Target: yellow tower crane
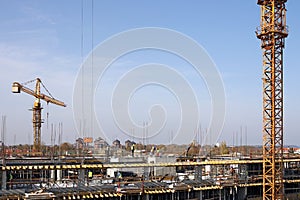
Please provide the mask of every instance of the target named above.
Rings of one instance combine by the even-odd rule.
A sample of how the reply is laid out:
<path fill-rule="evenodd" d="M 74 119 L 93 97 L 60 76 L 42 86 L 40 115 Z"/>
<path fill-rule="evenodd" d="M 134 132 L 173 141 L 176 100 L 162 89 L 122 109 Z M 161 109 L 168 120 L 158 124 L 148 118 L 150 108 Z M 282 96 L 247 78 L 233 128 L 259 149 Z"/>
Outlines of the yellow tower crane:
<path fill-rule="evenodd" d="M 259 0 L 257 2 L 261 9 L 261 17 L 260 26 L 256 32 L 257 36 L 261 41 L 261 47 L 263 51 L 263 200 L 284 200 L 284 193 L 283 174 L 284 170 L 283 165 L 283 49 L 285 45 L 285 39 L 288 35 L 286 23 L 286 11 L 285 4 L 288 0 Z"/>
<path fill-rule="evenodd" d="M 22 91 L 26 93 L 35 97 L 33 108 L 32 107 L 33 115 L 32 121 L 33 123 L 33 136 L 34 140 L 33 149 L 36 153 L 41 151 L 41 126 L 42 122 L 41 115 L 41 110 L 43 109 L 41 105 L 40 100 L 44 100 L 48 103 L 52 103 L 61 106 L 66 107 L 65 103 L 54 98 L 53 97 L 43 84 L 41 80 L 38 78 L 35 79 L 27 82 L 23 84 L 17 83 L 19 82 L 14 82 L 12 86 L 12 92 L 15 93 L 19 93 Z M 36 82 L 34 91 L 31 89 L 26 87 L 25 85 L 32 82 Z M 40 92 L 41 84 L 49 94 L 49 96 L 44 94 Z"/>

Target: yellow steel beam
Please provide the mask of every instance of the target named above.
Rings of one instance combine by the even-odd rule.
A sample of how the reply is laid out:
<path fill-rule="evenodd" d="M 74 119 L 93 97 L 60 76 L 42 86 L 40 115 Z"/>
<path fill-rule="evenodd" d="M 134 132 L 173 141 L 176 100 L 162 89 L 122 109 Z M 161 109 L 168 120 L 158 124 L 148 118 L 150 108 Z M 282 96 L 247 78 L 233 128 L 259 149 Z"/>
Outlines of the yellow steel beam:
<path fill-rule="evenodd" d="M 212 161 L 190 162 L 184 162 L 162 163 L 142 163 L 134 164 L 136 163 L 120 164 L 79 164 L 54 164 L 48 165 L 50 164 L 41 165 L 43 164 L 37 165 L 14 165 L 2 166 L 1 171 L 7 170 L 24 170 L 51 169 L 88 169 L 111 168 L 126 168 L 149 167 L 166 167 L 189 166 L 194 166 L 217 165 L 221 165 L 240 164 L 238 165 L 247 164 L 258 164 L 263 162 L 263 160 L 210 160 Z M 293 162 L 299 162 L 300 164 L 300 158 L 298 159 L 286 159 L 282 161 L 286 163 Z M 281 161 L 277 161 L 275 162 L 279 162 Z"/>

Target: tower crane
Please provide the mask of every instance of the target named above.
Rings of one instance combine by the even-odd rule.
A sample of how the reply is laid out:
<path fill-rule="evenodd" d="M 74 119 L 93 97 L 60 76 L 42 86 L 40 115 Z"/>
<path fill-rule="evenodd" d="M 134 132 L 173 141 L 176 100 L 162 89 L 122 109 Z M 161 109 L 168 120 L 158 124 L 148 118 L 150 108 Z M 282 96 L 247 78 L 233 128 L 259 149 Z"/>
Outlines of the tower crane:
<path fill-rule="evenodd" d="M 286 24 L 286 11 L 285 4 L 288 0 L 258 0 L 257 3 L 261 9 L 261 19 L 260 26 L 256 32 L 257 36 L 261 41 L 261 47 L 263 51 L 263 200 L 284 200 L 284 192 L 283 175 L 284 171 L 283 164 L 283 51 L 285 44 L 285 39 L 288 35 L 288 32 Z"/>
<path fill-rule="evenodd" d="M 33 136 L 34 140 L 33 149 L 36 153 L 41 151 L 41 125 L 42 123 L 41 114 L 42 109 L 41 102 L 39 101 L 43 100 L 47 102 L 48 105 L 48 103 L 57 104 L 55 105 L 66 107 L 65 103 L 54 98 L 46 88 L 42 82 L 40 78 L 36 78 L 36 79 L 29 81 L 25 83 L 21 84 L 17 82 L 14 82 L 12 86 L 12 92 L 15 93 L 21 93 L 21 91 L 35 97 L 35 100 L 32 108 L 33 114 L 32 120 L 33 126 Z M 35 89 L 33 90 L 25 86 L 26 84 L 36 82 L 35 87 Z M 40 88 L 41 90 L 41 84 L 49 94 L 50 95 L 46 95 L 42 93 L 41 94 Z"/>

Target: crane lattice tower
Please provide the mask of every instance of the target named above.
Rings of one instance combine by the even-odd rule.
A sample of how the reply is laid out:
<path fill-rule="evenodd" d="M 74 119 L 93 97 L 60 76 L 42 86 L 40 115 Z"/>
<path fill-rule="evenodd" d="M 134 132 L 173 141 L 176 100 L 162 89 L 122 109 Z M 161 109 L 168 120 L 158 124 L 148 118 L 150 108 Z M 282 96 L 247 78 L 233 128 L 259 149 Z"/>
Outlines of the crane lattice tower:
<path fill-rule="evenodd" d="M 285 44 L 285 39 L 288 35 L 286 23 L 286 11 L 285 4 L 288 0 L 258 0 L 257 4 L 261 6 L 261 19 L 260 26 L 257 31 L 257 36 L 261 41 L 261 47 L 263 51 L 263 200 L 283 200 L 284 196 L 283 171 L 283 51 Z"/>

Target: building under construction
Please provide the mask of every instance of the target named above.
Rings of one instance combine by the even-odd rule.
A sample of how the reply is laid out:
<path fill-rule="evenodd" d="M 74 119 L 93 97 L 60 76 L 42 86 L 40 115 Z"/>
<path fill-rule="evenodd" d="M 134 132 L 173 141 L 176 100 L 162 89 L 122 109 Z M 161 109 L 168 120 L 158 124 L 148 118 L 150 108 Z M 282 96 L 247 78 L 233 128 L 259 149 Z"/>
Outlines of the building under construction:
<path fill-rule="evenodd" d="M 235 199 L 261 199 L 263 195 L 263 161 L 261 157 L 221 157 L 208 159 L 204 157 L 174 157 L 162 156 L 158 157 L 154 156 L 140 157 L 112 158 L 111 161 L 103 162 L 99 159 L 86 157 L 84 159 L 79 157 L 57 158 L 37 158 L 15 159 L 17 158 L 6 159 L 2 166 L 1 199 L 125 199 L 168 199 L 172 200 L 187 199 L 222 199 L 226 200 Z M 300 181 L 300 157 L 291 155 L 283 160 L 284 172 L 283 182 L 284 186 L 284 195 L 290 199 L 299 199 Z"/>

